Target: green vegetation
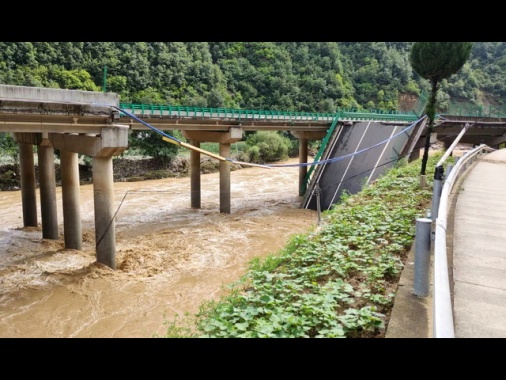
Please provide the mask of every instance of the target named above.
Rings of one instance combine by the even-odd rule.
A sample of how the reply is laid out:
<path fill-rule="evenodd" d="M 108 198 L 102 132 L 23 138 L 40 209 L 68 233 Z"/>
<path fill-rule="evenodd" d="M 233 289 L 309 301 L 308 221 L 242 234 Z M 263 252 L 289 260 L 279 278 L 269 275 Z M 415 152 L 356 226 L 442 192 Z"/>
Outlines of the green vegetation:
<path fill-rule="evenodd" d="M 411 67 L 409 56 L 413 43 L 409 42 L 0 42 L 0 83 L 5 84 L 83 90 L 102 91 L 104 82 L 107 91 L 119 94 L 122 102 L 248 109 L 276 110 L 306 112 L 334 112 L 338 109 L 354 108 L 392 110 L 402 108 L 400 100 L 403 94 L 419 95 L 421 91 L 430 92 L 430 86 Z M 506 96 L 506 42 L 474 42 L 469 60 L 451 80 L 441 80 L 441 99 L 467 100 L 478 105 L 484 105 L 486 95 L 501 103 Z"/>
<path fill-rule="evenodd" d="M 441 81 L 450 77 L 458 72 L 468 59 L 471 53 L 472 46 L 472 42 L 415 42 L 412 47 L 410 54 L 410 62 L 414 70 L 421 76 L 430 82 L 431 89 L 428 101 L 424 112 L 428 118 L 428 124 L 425 142 L 424 152 L 421 167 L 421 175 L 425 175 L 426 166 L 428 158 L 428 153 L 430 145 L 430 137 L 434 124 L 437 103 L 436 98 Z"/>
<path fill-rule="evenodd" d="M 13 161 L 13 162 L 17 166 L 19 158 L 19 149 L 18 145 L 12 137 L 10 133 L 0 133 L 0 158 L 7 158 Z"/>
<path fill-rule="evenodd" d="M 178 154 L 181 148 L 177 145 L 165 142 L 161 137 L 160 134 L 154 131 L 141 131 L 137 130 L 131 132 L 129 136 L 129 149 L 132 149 L 138 152 L 142 155 L 150 157 L 159 158 L 165 166 L 168 166 L 171 162 Z M 164 132 L 180 140 L 184 140 L 180 131 L 166 131 Z"/>
<path fill-rule="evenodd" d="M 246 146 L 243 153 L 241 155 L 240 159 L 245 162 L 252 162 L 261 164 L 288 159 L 289 155 L 288 153 L 291 147 L 291 140 L 274 131 L 259 131 L 249 135 L 246 140 Z"/>
<path fill-rule="evenodd" d="M 188 315 L 169 321 L 165 337 L 274 338 L 298 338 L 383 337 L 395 296 L 401 271 L 414 239 L 416 217 L 424 216 L 430 205 L 432 194 L 431 186 L 421 189 L 418 181 L 419 159 L 409 164 L 401 162 L 377 180 L 355 195 L 345 194 L 333 209 L 323 213 L 321 225 L 306 234 L 295 235 L 281 251 L 263 258 L 257 258 L 251 261 L 247 273 L 227 288 L 227 294 L 217 301 L 210 301 L 203 303 L 195 316 Z M 430 156 L 429 165 L 435 165 L 442 155 Z"/>

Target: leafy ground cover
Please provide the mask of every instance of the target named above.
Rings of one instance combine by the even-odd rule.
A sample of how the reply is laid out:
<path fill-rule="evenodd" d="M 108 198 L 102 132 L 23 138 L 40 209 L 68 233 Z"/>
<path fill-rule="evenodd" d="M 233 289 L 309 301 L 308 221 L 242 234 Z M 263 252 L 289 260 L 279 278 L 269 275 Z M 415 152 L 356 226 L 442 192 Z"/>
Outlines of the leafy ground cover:
<path fill-rule="evenodd" d="M 263 258 L 257 258 L 251 261 L 247 272 L 236 282 L 228 286 L 226 295 L 219 300 L 204 301 L 196 315 L 186 315 L 167 322 L 166 337 L 239 338 L 384 338 L 402 270 L 415 237 L 415 225 L 417 217 L 425 216 L 431 201 L 433 180 L 427 175 L 427 188 L 420 188 L 420 159 L 411 163 L 401 162 L 376 181 L 354 195 L 346 194 L 334 208 L 323 213 L 320 225 L 306 234 L 296 234 L 282 251 Z M 434 167 L 442 154 L 436 154 L 428 158 L 428 168 Z"/>

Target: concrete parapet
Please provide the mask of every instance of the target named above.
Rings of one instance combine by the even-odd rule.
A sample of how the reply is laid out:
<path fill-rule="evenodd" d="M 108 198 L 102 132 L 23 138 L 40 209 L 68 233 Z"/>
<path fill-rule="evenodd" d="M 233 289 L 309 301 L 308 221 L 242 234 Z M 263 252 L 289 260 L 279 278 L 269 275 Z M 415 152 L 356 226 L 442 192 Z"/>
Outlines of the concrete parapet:
<path fill-rule="evenodd" d="M 0 85 L 0 112 L 5 114 L 14 113 L 50 115 L 98 116 L 112 116 L 111 105 L 119 106 L 119 95 L 114 93 L 107 93 L 87 91 L 20 86 L 4 85 Z"/>
<path fill-rule="evenodd" d="M 23 102 L 67 104 L 106 106 L 108 109 L 110 105 L 119 106 L 119 95 L 114 93 L 108 93 L 88 91 L 60 89 L 32 87 L 8 85 L 0 85 L 0 100 Z"/>

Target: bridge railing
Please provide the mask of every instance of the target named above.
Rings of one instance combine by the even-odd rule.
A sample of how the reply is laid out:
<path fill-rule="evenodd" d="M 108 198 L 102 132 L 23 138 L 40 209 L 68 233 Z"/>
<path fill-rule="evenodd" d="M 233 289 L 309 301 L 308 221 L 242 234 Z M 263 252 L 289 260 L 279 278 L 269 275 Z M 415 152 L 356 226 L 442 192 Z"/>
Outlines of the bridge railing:
<path fill-rule="evenodd" d="M 495 150 L 483 144 L 467 152 L 464 156 L 460 157 L 454 166 L 449 172 L 441 191 L 437 216 L 435 223 L 434 237 L 433 290 L 433 338 L 455 338 L 454 329 L 452 299 L 450 288 L 447 254 L 447 215 L 449 198 L 453 188 L 457 181 L 463 173 L 478 157 L 481 153 Z M 441 161 L 437 165 L 442 165 Z"/>
<path fill-rule="evenodd" d="M 396 111 L 346 109 L 333 113 L 294 112 L 288 111 L 264 110 L 247 110 L 220 108 L 195 107 L 146 104 L 120 103 L 120 108 L 139 116 L 167 116 L 197 118 L 231 118 L 240 120 L 243 119 L 284 120 L 297 121 L 324 121 L 329 122 L 333 121 L 336 116 L 341 115 L 341 118 L 349 120 L 369 120 L 406 121 L 412 121 L 417 119 L 417 115 L 413 113 L 403 113 Z"/>
<path fill-rule="evenodd" d="M 374 120 L 397 121 L 410 122 L 418 119 L 417 115 L 413 113 L 411 114 L 407 113 L 407 114 L 392 112 L 362 112 L 358 111 L 354 112 L 343 111 L 340 115 L 341 119 L 350 120 Z"/>
<path fill-rule="evenodd" d="M 181 117 L 223 118 L 246 119 L 266 119 L 289 120 L 331 120 L 335 117 L 335 113 L 321 113 L 299 112 L 264 110 L 245 110 L 221 108 L 190 107 L 186 106 L 155 105 L 146 104 L 121 103 L 120 108 L 129 111 L 137 115 L 164 116 L 162 115 Z"/>

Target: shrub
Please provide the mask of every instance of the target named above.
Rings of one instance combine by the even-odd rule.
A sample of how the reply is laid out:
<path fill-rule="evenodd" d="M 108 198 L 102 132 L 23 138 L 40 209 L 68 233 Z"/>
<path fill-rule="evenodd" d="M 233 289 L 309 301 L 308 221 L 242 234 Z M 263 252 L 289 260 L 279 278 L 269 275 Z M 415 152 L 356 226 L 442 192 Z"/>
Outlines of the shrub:
<path fill-rule="evenodd" d="M 246 162 L 252 162 L 262 164 L 269 162 L 279 161 L 288 159 L 288 153 L 291 146 L 291 141 L 287 138 L 282 136 L 278 133 L 274 131 L 259 131 L 253 134 L 250 134 L 246 140 L 246 146 L 243 153 L 241 155 L 241 159 Z"/>

